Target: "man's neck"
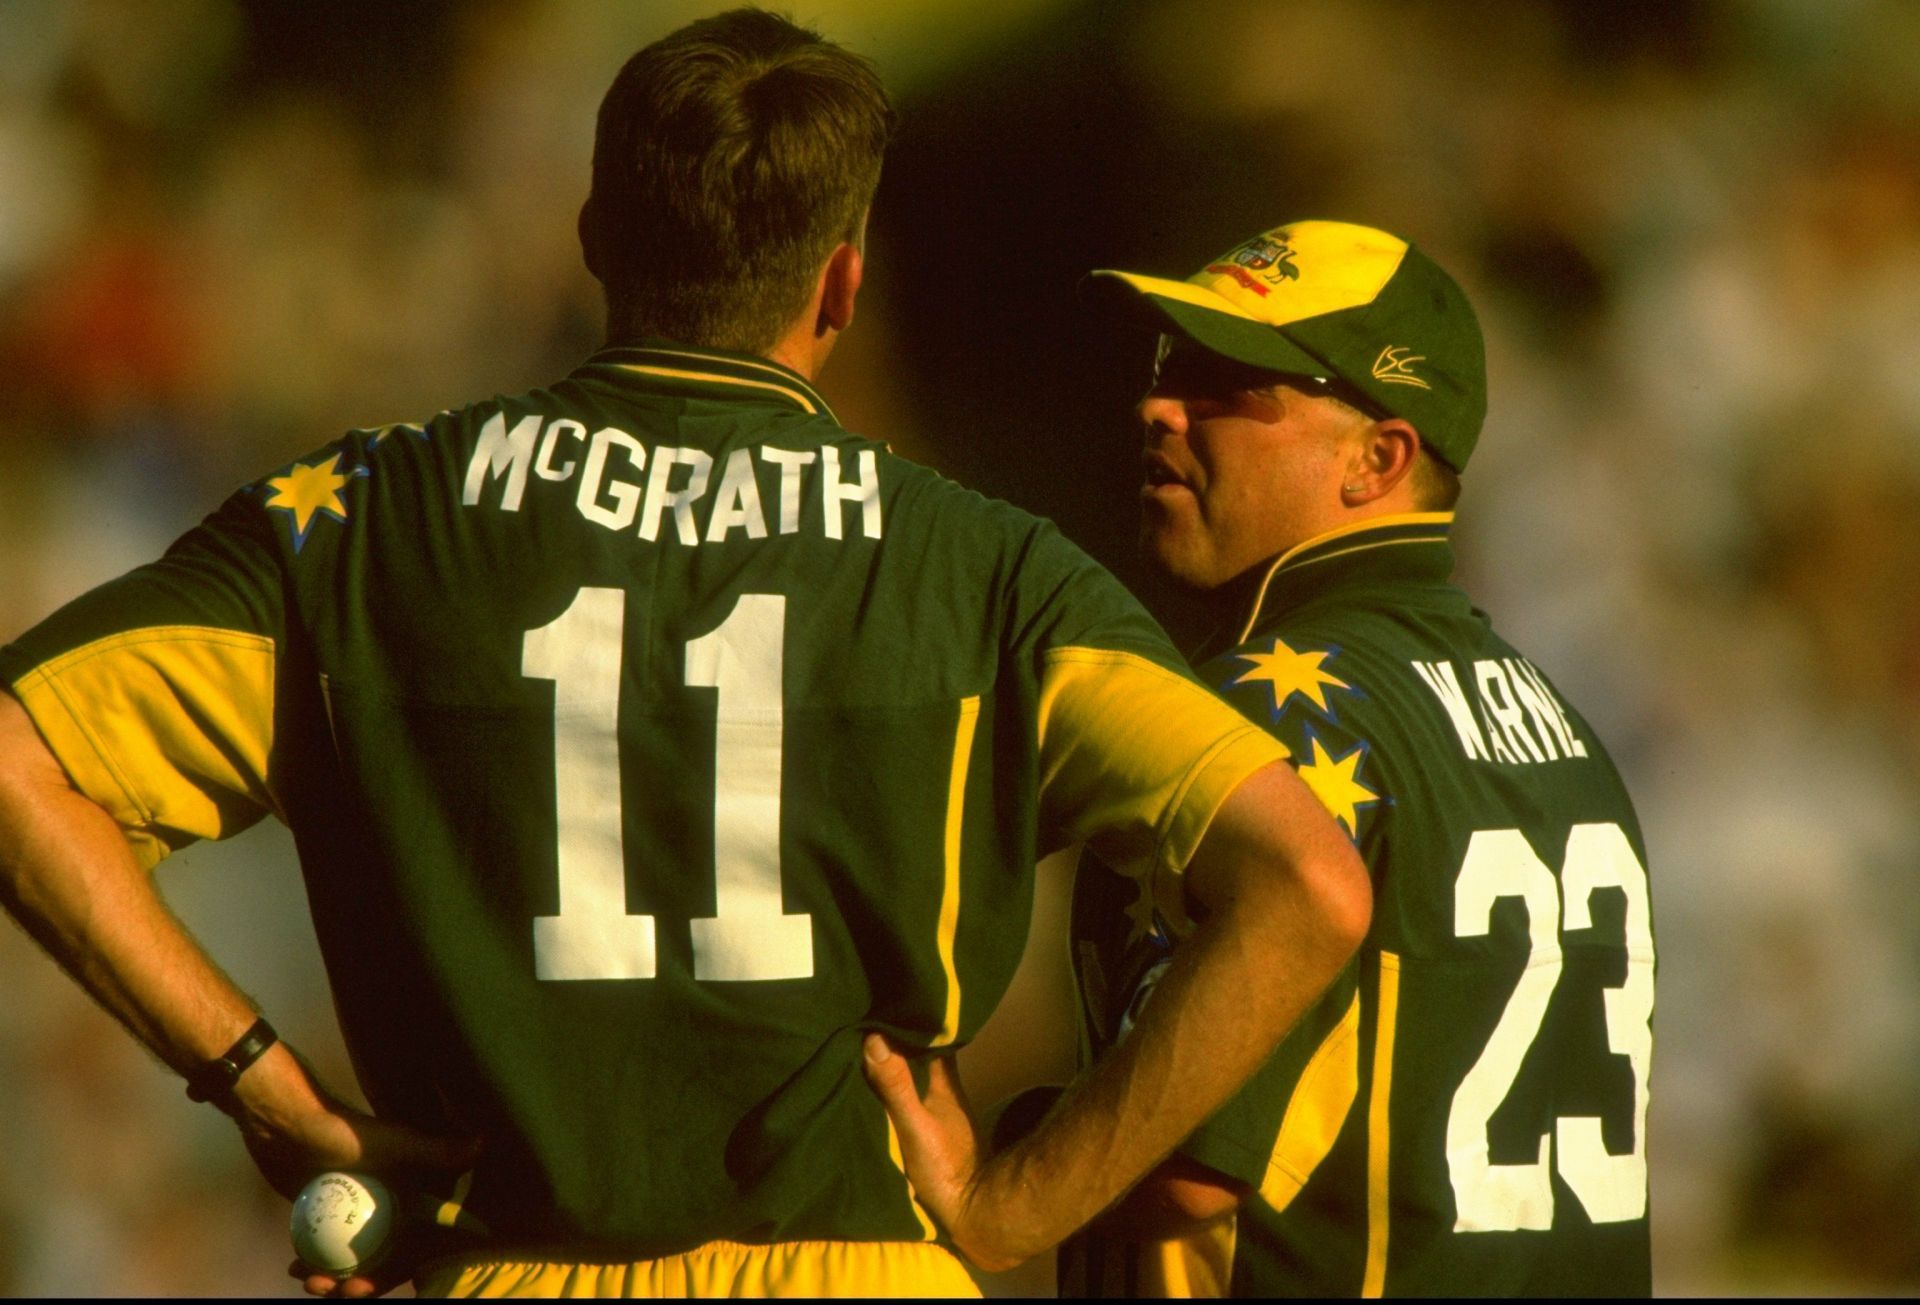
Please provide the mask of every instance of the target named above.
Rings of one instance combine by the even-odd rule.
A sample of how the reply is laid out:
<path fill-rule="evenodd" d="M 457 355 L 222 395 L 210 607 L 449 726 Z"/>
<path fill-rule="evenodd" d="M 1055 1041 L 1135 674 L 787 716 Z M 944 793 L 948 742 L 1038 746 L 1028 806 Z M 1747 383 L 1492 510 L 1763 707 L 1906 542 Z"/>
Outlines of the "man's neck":
<path fill-rule="evenodd" d="M 1421 510 L 1408 495 L 1396 493 L 1389 498 L 1355 509 L 1349 509 L 1292 535 L 1285 544 L 1207 593 L 1207 605 L 1230 609 L 1242 609 L 1258 590 L 1268 573 L 1283 559 L 1327 537 L 1362 529 L 1373 523 L 1389 524 Z"/>
<path fill-rule="evenodd" d="M 825 349 L 820 349 L 810 332 L 793 332 L 776 343 L 764 354 L 768 359 L 792 370 L 810 382 L 815 381 L 820 362 L 824 361 Z"/>

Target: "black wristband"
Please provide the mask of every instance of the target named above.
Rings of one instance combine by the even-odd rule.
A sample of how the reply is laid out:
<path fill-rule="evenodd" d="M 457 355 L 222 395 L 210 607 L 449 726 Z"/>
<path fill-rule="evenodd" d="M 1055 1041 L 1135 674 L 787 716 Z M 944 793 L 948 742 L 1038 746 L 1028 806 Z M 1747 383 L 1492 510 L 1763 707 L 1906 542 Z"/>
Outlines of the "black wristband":
<path fill-rule="evenodd" d="M 233 1088 L 242 1074 L 279 1040 L 277 1033 L 264 1018 L 260 1018 L 219 1058 L 205 1062 L 187 1078 L 187 1096 L 195 1102 L 206 1102 L 224 1098 Z"/>

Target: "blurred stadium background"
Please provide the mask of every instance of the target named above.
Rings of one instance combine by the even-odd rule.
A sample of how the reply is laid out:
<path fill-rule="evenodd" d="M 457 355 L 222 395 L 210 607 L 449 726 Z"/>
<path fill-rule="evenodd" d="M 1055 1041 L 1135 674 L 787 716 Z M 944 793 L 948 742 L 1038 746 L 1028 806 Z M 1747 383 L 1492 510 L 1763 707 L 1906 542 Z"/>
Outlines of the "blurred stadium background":
<path fill-rule="evenodd" d="M 1080 315 L 1072 286 L 1093 265 L 1186 272 L 1243 236 L 1288 216 L 1341 216 L 1407 233 L 1466 283 L 1489 333 L 1493 411 L 1461 505 L 1465 585 L 1597 725 L 1630 779 L 1649 837 L 1662 953 L 1652 1131 L 1656 1283 L 1663 1292 L 1920 1291 L 1920 557 L 1920 5 L 1891 0 L 1269 0 L 811 0 L 794 14 L 880 62 L 903 119 L 876 211 L 863 315 L 822 381 L 849 426 L 1060 522 L 1189 639 L 1200 615 L 1132 559 L 1135 395 L 1148 348 Z M 0 640 L 94 583 L 152 556 L 233 488 L 350 428 L 410 417 L 555 377 L 597 344 L 598 298 L 574 248 L 598 96 L 629 52 L 716 3 L 7 0 L 0 21 Z M 0 1294 L 288 1294 L 285 1206 L 254 1176 L 224 1119 L 195 1106 L 13 929 L 0 948 Z M 337 1085 L 348 1080 L 286 836 L 268 829 L 178 856 L 158 873 L 177 910 Z M 1066 866 L 1046 866 L 1028 973 L 967 1064 L 978 1099 L 1067 1070 L 1071 1055 L 1061 927 Z M 1041 1265 L 994 1288 L 1048 1287 Z"/>

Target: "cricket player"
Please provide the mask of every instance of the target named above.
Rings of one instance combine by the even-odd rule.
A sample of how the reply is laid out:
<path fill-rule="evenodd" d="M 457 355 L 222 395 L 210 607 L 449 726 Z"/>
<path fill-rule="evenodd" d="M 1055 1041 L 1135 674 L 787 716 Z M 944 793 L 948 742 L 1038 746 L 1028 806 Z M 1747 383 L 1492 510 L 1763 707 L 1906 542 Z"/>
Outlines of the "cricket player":
<path fill-rule="evenodd" d="M 1377 905 L 1363 950 L 1248 1086 L 1061 1257 L 1063 1291 L 1089 1295 L 1648 1295 L 1647 1134 L 1655 966 L 1645 849 L 1629 797 L 1591 726 L 1451 583 L 1453 507 L 1486 410 L 1483 346 L 1475 315 L 1456 282 L 1420 251 L 1384 230 L 1306 220 L 1261 232 L 1182 282 L 1122 272 L 1095 272 L 1085 290 L 1097 308 L 1162 335 L 1153 386 L 1137 408 L 1144 431 L 1141 543 L 1155 564 L 1216 600 L 1222 625 L 1194 660 L 1200 676 L 1289 750 L 1300 774 L 1358 847 L 1371 871 Z M 1158 902 L 1094 854 L 1077 875 L 1072 927 L 1087 1039 L 1095 1058 L 1126 1050 L 1164 995 L 1159 986 L 1183 943 Z M 892 1099 L 923 1192 L 953 1188 L 965 1121 L 896 1090 Z"/>
<path fill-rule="evenodd" d="M 1137 603 L 1046 523 L 967 491 L 842 428 L 813 380 L 855 312 L 866 222 L 892 115 L 869 65 L 775 15 L 740 9 L 691 25 L 636 54 L 603 101 L 580 238 L 608 299 L 608 346 L 550 387 L 344 436 L 245 487 L 155 562 L 74 601 L 0 653 L 0 901 L 202 1099 L 231 1114 L 263 1172 L 286 1194 L 325 1168 L 369 1170 L 430 1199 L 431 1223 L 487 1231 L 414 1250 L 371 1277 L 309 1277 L 312 1292 L 366 1295 L 411 1274 L 424 1293 L 465 1295 L 968 1294 L 976 1289 L 904 1176 L 898 1142 L 862 1071 L 968 1041 L 998 1003 L 1023 949 L 1038 855 L 1087 838 L 1193 933 L 1136 1036 L 976 1189 L 999 1235 L 964 1248 L 992 1265 L 1045 1248 L 1114 1200 L 1254 1071 L 1363 938 L 1371 898 L 1362 865 L 1271 738 L 1203 690 Z M 339 1105 L 168 914 L 147 873 L 169 852 L 270 816 L 291 826 L 342 1027 L 375 1118 Z"/>

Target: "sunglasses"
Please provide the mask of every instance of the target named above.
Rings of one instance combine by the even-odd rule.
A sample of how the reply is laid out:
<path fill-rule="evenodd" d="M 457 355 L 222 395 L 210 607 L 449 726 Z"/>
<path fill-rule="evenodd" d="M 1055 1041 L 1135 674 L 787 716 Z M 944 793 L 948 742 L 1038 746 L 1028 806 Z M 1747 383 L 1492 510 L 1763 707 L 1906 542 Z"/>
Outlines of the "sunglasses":
<path fill-rule="evenodd" d="M 1262 390 L 1284 385 L 1307 394 L 1335 398 L 1378 422 L 1394 416 L 1371 397 L 1340 377 L 1315 375 L 1263 368 L 1231 359 L 1182 338 L 1163 336 L 1155 361 L 1152 387 L 1189 395 L 1223 397 L 1237 392 Z"/>

